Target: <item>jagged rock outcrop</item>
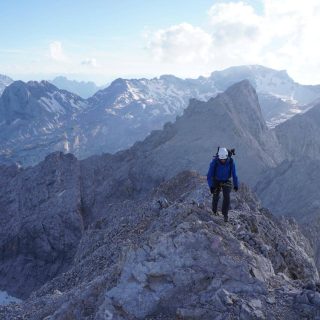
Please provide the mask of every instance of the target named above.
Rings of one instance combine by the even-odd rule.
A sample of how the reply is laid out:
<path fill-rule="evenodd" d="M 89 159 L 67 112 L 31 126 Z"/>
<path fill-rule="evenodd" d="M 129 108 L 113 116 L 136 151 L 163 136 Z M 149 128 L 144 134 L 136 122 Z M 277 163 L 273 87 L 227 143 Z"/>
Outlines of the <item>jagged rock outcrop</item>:
<path fill-rule="evenodd" d="M 285 316 L 290 319 L 313 318 L 320 316 L 319 301 L 319 276 L 314 263 L 309 244 L 293 220 L 278 220 L 261 207 L 248 188 L 242 185 L 238 194 L 233 194 L 230 215 L 230 223 L 225 224 L 221 216 L 212 216 L 210 212 L 210 196 L 205 179 L 193 172 L 183 172 L 169 181 L 165 182 L 144 199 L 106 205 L 104 217 L 89 226 L 82 238 L 70 269 L 34 292 L 29 299 L 20 304 L 0 307 L 0 315 L 2 319 L 24 318 L 33 319 L 170 319 L 176 318 L 189 319 L 223 319 L 232 317 L 236 319 L 276 319 Z"/>
<path fill-rule="evenodd" d="M 11 295 L 25 298 L 34 290 L 38 288 L 46 282 L 67 269 L 73 258 L 84 229 L 81 207 L 79 163 L 74 156 L 57 153 L 49 156 L 45 161 L 34 167 L 22 170 L 14 166 L 1 168 L 0 193 L 1 222 L 0 241 L 0 287 L 6 289 Z"/>

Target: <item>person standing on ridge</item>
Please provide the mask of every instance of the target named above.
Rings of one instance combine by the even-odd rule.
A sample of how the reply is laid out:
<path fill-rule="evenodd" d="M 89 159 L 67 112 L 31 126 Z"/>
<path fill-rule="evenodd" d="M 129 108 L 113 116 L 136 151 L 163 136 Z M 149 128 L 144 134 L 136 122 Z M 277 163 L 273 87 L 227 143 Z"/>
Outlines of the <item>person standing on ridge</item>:
<path fill-rule="evenodd" d="M 214 215 L 218 215 L 217 210 L 220 194 L 221 188 L 223 192 L 223 196 L 222 213 L 224 217 L 224 221 L 227 222 L 228 220 L 228 212 L 230 204 L 230 194 L 232 187 L 231 176 L 233 181 L 234 190 L 238 192 L 238 178 L 236 173 L 236 169 L 234 161 L 231 157 L 232 153 L 234 154 L 234 150 L 229 151 L 225 148 L 218 148 L 218 152 L 215 158 L 211 161 L 209 169 L 207 175 L 207 179 L 210 190 L 212 194 L 212 210 Z"/>

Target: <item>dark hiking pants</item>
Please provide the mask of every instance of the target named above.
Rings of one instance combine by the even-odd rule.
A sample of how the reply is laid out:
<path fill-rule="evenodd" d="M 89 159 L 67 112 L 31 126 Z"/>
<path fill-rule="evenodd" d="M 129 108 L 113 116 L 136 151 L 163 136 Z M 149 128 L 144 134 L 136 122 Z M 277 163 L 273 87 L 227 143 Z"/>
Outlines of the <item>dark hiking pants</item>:
<path fill-rule="evenodd" d="M 212 203 L 212 211 L 216 213 L 220 196 L 220 192 L 222 188 L 223 194 L 222 213 L 224 216 L 228 216 L 228 214 L 230 203 L 230 193 L 232 188 L 231 181 L 226 181 L 228 182 L 216 182 L 216 186 L 213 192 Z"/>

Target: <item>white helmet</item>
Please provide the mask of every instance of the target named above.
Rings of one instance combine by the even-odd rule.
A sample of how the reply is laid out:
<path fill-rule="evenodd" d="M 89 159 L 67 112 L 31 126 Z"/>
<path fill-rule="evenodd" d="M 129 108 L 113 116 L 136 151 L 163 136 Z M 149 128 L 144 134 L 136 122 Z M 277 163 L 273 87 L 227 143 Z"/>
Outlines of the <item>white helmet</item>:
<path fill-rule="evenodd" d="M 219 159 L 224 160 L 222 159 L 227 159 L 228 157 L 228 150 L 225 148 L 219 148 L 218 155 Z"/>

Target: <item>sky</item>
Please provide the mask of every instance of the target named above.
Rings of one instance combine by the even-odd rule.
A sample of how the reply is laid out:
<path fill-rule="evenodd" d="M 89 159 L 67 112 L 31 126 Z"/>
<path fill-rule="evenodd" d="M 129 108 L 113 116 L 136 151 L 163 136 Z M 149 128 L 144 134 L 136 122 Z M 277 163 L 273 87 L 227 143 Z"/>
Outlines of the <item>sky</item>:
<path fill-rule="evenodd" d="M 70 79 L 93 81 L 100 85 L 108 83 L 118 77 L 127 78 L 157 77 L 163 74 L 171 74 L 184 78 L 196 78 L 200 76 L 208 76 L 211 72 L 238 65 L 258 64 L 279 70 L 285 69 L 295 81 L 305 84 L 320 84 L 320 0 L 256 0 L 250 1 L 200 0 L 56 0 L 0 0 L 0 74 L 5 74 L 16 80 L 33 80 L 50 79 L 62 74 Z"/>

